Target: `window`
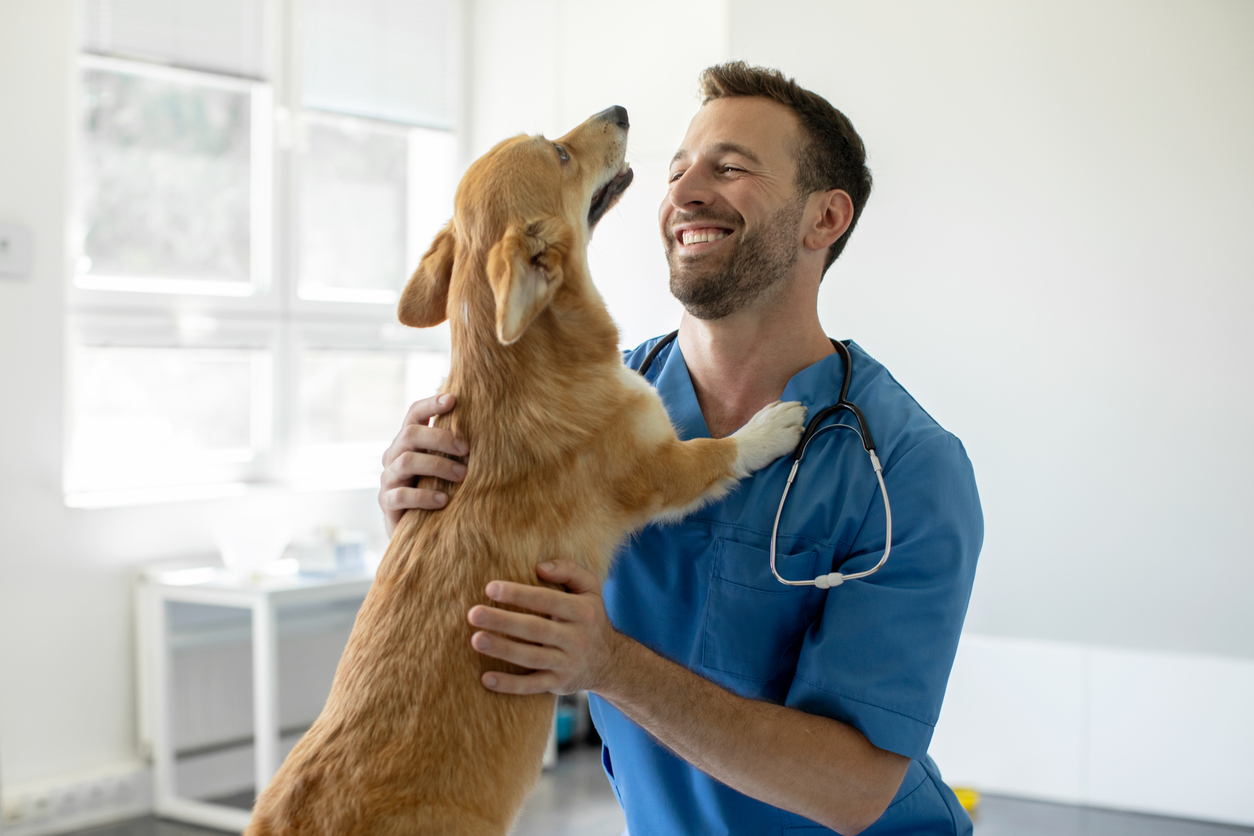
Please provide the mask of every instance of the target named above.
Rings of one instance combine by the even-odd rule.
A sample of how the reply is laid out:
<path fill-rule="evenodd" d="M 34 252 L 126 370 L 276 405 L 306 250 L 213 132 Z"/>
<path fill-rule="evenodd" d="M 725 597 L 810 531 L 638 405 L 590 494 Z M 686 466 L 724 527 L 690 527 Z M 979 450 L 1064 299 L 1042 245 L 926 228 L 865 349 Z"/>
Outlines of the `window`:
<path fill-rule="evenodd" d="M 383 123 L 345 117 L 309 115 L 305 121 L 298 154 L 298 297 L 308 300 L 377 302 L 394 305 L 400 296 L 396 276 L 405 274 L 407 264 L 413 266 L 451 213 L 451 199 L 434 199 L 452 192 L 450 173 L 455 168 L 455 147 L 449 132 L 416 128 L 402 129 Z"/>
<path fill-rule="evenodd" d="M 206 74 L 86 56 L 81 61 L 81 88 L 75 286 L 105 290 L 244 296 L 253 295 L 268 285 L 270 272 L 271 95 L 268 85 Z"/>
<path fill-rule="evenodd" d="M 322 483 L 326 469 L 343 477 L 355 474 L 376 483 L 383 441 L 395 436 L 399 417 L 416 397 L 434 392 L 446 372 L 448 361 L 444 354 L 432 350 L 382 351 L 366 349 L 311 347 L 301 351 L 295 378 L 297 388 L 293 472 L 298 484 L 315 485 Z"/>
<path fill-rule="evenodd" d="M 453 113 L 458 0 L 194 0 L 160 5 L 138 0 L 83 0 L 72 274 L 70 291 L 65 490 L 68 505 L 93 506 L 238 492 L 255 483 L 344 488 L 377 484 L 380 453 L 395 433 L 408 402 L 433 392 L 449 369 L 446 329 L 408 330 L 395 321 L 395 305 L 404 282 L 451 210 L 457 165 Z"/>
<path fill-rule="evenodd" d="M 221 480 L 244 477 L 247 467 L 260 461 L 270 450 L 269 393 L 273 377 L 269 353 L 249 349 L 153 348 L 79 345 L 72 360 L 75 378 L 81 382 L 74 393 L 76 417 L 70 451 L 80 490 L 96 487 L 140 486 L 180 481 L 178 471 L 184 469 Z"/>

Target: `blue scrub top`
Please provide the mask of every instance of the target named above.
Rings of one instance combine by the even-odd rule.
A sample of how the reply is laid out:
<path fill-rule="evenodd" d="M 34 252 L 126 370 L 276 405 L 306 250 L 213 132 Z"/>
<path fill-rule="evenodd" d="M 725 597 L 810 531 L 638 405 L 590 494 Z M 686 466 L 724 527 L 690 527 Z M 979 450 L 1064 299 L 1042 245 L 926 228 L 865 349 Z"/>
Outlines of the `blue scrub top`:
<path fill-rule="evenodd" d="M 932 419 L 885 369 L 856 344 L 849 344 L 854 369 L 848 398 L 862 409 L 877 447 L 893 512 L 893 545 L 888 562 L 877 574 L 829 590 L 781 585 L 770 573 L 768 549 L 773 520 L 792 460 L 787 455 L 740 483 L 727 497 L 676 524 L 649 525 L 621 547 L 603 589 L 608 614 L 616 629 L 737 694 L 833 718 L 857 728 L 875 745 L 913 759 L 895 800 L 866 834 L 970 834 L 973 826 L 927 754 L 959 639 L 983 536 L 983 520 L 972 468 L 961 443 Z M 606 701 L 591 697 L 592 716 L 604 742 L 602 760 L 634 836 L 687 836 L 691 834 L 820 834 L 834 831 L 734 791 L 674 755 Z M 884 549 L 885 521 L 877 480 L 856 433 L 835 429 L 815 438 L 800 468 L 780 523 L 776 564 L 784 578 L 801 580 L 838 569 L 847 573 L 872 568 Z M 649 372 L 681 439 L 709 437 L 677 339 L 660 352 Z M 802 402 L 811 414 L 837 401 L 844 372 L 841 357 L 834 353 L 793 376 L 781 400 Z M 627 365 L 637 369 L 655 339 L 626 354 Z M 839 413 L 824 423 L 855 423 L 849 413 Z"/>

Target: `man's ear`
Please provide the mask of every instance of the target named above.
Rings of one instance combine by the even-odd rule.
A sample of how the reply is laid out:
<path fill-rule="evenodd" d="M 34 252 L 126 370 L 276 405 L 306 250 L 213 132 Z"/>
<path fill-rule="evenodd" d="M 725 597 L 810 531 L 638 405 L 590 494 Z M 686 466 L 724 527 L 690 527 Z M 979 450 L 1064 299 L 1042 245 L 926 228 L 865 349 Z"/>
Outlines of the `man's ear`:
<path fill-rule="evenodd" d="M 487 265 L 488 279 L 495 295 L 497 336 L 501 344 L 508 345 L 517 341 L 528 326 L 552 300 L 562 282 L 565 260 L 573 241 L 573 231 L 564 220 L 550 218 L 522 224 L 511 224 L 503 237 L 489 252 Z"/>
<path fill-rule="evenodd" d="M 398 309 L 398 317 L 401 323 L 413 327 L 430 327 L 447 320 L 447 303 L 456 246 L 456 237 L 453 221 L 451 220 L 437 235 L 401 294 Z"/>
<path fill-rule="evenodd" d="M 834 189 L 810 196 L 809 203 L 817 209 L 817 214 L 813 216 L 813 223 L 804 230 L 803 243 L 810 250 L 824 252 L 846 232 L 853 221 L 854 211 L 852 200 L 846 191 Z"/>

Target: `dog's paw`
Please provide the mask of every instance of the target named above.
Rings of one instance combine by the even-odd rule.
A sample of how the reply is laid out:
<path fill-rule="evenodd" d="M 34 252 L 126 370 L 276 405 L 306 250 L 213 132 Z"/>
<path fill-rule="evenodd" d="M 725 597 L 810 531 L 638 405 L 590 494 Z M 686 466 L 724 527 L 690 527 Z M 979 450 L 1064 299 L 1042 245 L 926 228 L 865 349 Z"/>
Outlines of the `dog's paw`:
<path fill-rule="evenodd" d="M 738 478 L 744 478 L 795 448 L 804 430 L 806 409 L 800 402 L 781 402 L 777 401 L 763 408 L 730 437 L 738 441 L 738 455 L 733 467 Z"/>

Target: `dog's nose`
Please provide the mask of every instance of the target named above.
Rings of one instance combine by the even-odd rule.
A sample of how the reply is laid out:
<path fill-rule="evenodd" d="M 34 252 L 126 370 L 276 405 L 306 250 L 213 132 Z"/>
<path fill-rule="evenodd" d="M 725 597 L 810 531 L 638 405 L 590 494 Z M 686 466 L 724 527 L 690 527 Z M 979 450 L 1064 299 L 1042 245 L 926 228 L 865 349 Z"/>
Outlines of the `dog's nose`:
<path fill-rule="evenodd" d="M 603 121 L 610 121 L 625 129 L 629 128 L 629 123 L 627 110 L 621 106 L 613 106 L 597 114 L 594 118 Z"/>

